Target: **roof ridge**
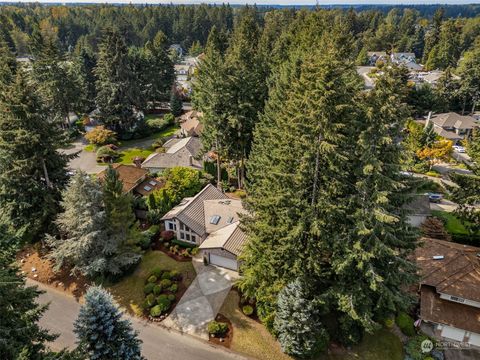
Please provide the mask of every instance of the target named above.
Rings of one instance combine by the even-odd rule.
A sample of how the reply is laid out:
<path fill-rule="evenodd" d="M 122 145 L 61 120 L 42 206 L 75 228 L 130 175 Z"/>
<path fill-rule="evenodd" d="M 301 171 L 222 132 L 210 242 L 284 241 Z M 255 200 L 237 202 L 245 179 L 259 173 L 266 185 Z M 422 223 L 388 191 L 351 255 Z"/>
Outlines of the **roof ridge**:
<path fill-rule="evenodd" d="M 191 199 L 187 205 L 177 214 L 177 216 L 184 212 L 205 190 L 206 191 L 207 188 L 212 187 L 216 188 L 218 190 L 216 187 L 215 187 L 210 183 L 209 183 L 198 193 L 195 196 L 191 197 Z"/>

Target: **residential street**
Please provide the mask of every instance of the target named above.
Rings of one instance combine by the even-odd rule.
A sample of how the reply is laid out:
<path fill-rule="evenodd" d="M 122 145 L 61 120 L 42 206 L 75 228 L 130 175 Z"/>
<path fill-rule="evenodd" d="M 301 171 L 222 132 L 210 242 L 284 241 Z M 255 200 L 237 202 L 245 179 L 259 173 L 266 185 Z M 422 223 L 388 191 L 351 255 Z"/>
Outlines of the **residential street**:
<path fill-rule="evenodd" d="M 172 359 L 181 360 L 240 359 L 244 359 L 244 357 L 212 346 L 204 342 L 197 340 L 190 336 L 180 334 L 135 318 L 129 317 L 135 329 L 139 331 L 139 337 L 143 341 L 142 350 L 142 354 L 149 360 L 167 360 Z M 58 291 L 32 280 L 27 280 L 27 285 L 36 285 L 42 290 L 47 292 L 39 297 L 40 303 L 50 303 L 49 309 L 40 321 L 40 325 L 60 335 L 51 346 L 54 350 L 59 350 L 65 347 L 74 347 L 76 339 L 73 330 L 73 323 L 77 316 L 80 306 L 74 299 Z"/>

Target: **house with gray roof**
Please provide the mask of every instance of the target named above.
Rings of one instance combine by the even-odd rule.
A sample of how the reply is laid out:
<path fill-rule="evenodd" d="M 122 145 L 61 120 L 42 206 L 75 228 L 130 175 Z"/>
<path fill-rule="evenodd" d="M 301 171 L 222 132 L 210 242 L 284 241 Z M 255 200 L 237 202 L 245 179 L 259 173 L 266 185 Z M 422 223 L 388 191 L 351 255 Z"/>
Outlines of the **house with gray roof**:
<path fill-rule="evenodd" d="M 165 229 L 175 232 L 177 240 L 200 247 L 201 253 L 208 263 L 237 271 L 239 266 L 237 259 L 246 240 L 246 236 L 240 228 L 240 215 L 245 213 L 240 200 L 230 198 L 213 185 L 209 184 L 193 197 L 183 199 L 181 203 L 162 217 Z"/>
<path fill-rule="evenodd" d="M 478 122 L 471 116 L 460 115 L 453 112 L 437 114 L 432 115 L 430 111 L 425 124 L 426 127 L 431 121 L 434 130 L 438 135 L 455 143 L 469 137 L 473 129 L 479 126 Z"/>
<path fill-rule="evenodd" d="M 148 156 L 141 165 L 141 167 L 148 170 L 153 173 L 161 171 L 165 169 L 179 166 L 197 169 L 202 169 L 203 165 L 203 160 L 198 158 L 201 156 L 202 146 L 200 139 L 197 137 L 188 137 L 186 138 L 172 138 L 164 144 L 165 152 L 161 153 L 154 153 Z"/>

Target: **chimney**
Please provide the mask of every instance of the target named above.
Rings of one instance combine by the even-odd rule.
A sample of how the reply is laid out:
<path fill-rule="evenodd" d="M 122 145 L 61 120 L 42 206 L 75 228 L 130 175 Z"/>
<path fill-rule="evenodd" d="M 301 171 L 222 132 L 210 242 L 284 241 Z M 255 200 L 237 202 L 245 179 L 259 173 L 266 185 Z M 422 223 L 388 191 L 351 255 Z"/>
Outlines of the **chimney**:
<path fill-rule="evenodd" d="M 133 161 L 133 162 L 137 168 L 141 168 L 141 166 L 143 162 L 145 159 L 141 157 L 135 157 Z"/>

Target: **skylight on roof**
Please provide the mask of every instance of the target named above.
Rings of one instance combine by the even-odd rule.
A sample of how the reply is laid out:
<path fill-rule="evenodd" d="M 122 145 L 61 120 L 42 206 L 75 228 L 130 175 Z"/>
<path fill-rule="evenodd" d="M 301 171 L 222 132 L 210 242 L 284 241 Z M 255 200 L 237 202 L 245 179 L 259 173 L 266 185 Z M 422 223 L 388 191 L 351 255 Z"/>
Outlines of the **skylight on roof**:
<path fill-rule="evenodd" d="M 153 186 L 157 185 L 157 182 L 153 180 L 152 180 L 148 183 Z"/>
<path fill-rule="evenodd" d="M 219 222 L 221 217 L 219 215 L 215 215 L 211 217 L 210 220 L 210 224 L 212 224 L 217 225 Z"/>
<path fill-rule="evenodd" d="M 144 190 L 149 191 L 153 189 L 149 186 L 147 185 L 146 185 L 145 187 L 144 185 Z"/>

